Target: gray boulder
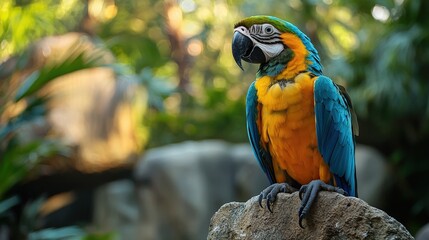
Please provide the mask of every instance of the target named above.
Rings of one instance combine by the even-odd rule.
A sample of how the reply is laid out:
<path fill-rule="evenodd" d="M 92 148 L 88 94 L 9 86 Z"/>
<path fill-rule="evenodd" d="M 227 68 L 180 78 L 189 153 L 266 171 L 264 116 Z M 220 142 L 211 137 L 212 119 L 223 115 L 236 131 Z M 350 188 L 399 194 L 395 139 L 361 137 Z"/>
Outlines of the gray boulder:
<path fill-rule="evenodd" d="M 417 233 L 416 236 L 416 240 L 428 240 L 429 238 L 429 223 L 425 224 Z"/>
<path fill-rule="evenodd" d="M 197 142 L 187 142 L 165 146 L 148 151 L 142 160 L 136 166 L 135 175 L 138 185 L 139 206 L 141 215 L 140 228 L 140 239 L 204 239 L 207 235 L 207 228 L 211 217 L 219 207 L 228 202 L 235 201 L 243 201 L 260 192 L 268 183 L 254 158 L 249 145 L 245 144 L 229 144 L 222 141 L 209 140 Z"/>
<path fill-rule="evenodd" d="M 363 145 L 357 145 L 356 150 L 356 166 L 359 198 L 363 199 L 370 205 L 378 208 L 382 208 L 387 199 L 386 198 L 388 192 L 393 186 L 393 179 L 395 179 L 384 157 L 375 149 L 371 147 Z"/>
<path fill-rule="evenodd" d="M 139 239 L 139 225 L 140 213 L 137 207 L 137 202 L 136 189 L 134 183 L 130 180 L 121 180 L 109 183 L 99 188 L 95 193 L 93 219 L 93 223 L 90 229 L 95 229 L 100 232 L 114 232 L 120 236 L 120 239 Z"/>
<path fill-rule="evenodd" d="M 370 206 L 361 199 L 350 197 L 345 197 L 336 193 L 320 192 L 317 199 L 311 209 L 308 217 L 304 222 L 304 229 L 300 228 L 298 224 L 298 211 L 300 204 L 300 200 L 297 192 L 290 194 L 279 194 L 276 202 L 273 207 L 273 213 L 269 212 L 266 208 L 261 208 L 258 203 L 257 197 L 253 197 L 248 201 L 244 203 L 234 202 L 226 204 L 220 208 L 218 212 L 212 217 L 209 229 L 208 240 L 231 239 L 262 239 L 266 240 L 293 239 L 414 239 L 404 226 L 381 210 Z"/>

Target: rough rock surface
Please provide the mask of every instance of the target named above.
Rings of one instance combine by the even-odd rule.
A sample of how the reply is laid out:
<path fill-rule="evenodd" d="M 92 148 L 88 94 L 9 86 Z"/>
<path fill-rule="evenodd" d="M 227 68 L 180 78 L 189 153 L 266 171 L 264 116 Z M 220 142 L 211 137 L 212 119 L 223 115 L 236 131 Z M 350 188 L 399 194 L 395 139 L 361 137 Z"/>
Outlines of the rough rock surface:
<path fill-rule="evenodd" d="M 305 229 L 301 229 L 298 224 L 298 210 L 300 202 L 297 192 L 290 194 L 279 194 L 276 202 L 273 207 L 273 213 L 271 213 L 265 208 L 261 208 L 258 203 L 257 197 L 253 197 L 248 201 L 244 203 L 234 202 L 223 205 L 212 218 L 209 230 L 208 239 L 271 239 L 275 240 L 282 239 L 414 239 L 404 226 L 381 210 L 370 206 L 362 200 L 351 197 L 345 197 L 336 193 L 320 192 L 313 206 L 307 219 L 303 221 Z"/>

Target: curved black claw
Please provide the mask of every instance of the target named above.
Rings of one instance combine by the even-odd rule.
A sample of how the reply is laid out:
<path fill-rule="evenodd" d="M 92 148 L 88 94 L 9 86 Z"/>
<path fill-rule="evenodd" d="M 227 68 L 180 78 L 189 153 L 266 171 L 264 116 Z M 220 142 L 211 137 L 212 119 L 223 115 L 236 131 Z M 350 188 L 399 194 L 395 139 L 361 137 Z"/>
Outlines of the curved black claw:
<path fill-rule="evenodd" d="M 291 193 L 298 190 L 285 183 L 275 183 L 269 186 L 261 192 L 258 199 L 259 204 L 263 209 L 262 202 L 265 198 L 267 200 L 266 204 L 269 211 L 272 212 L 271 208 L 273 203 L 275 202 L 277 194 L 280 193 Z"/>
<path fill-rule="evenodd" d="M 301 186 L 300 190 L 299 191 L 299 197 L 301 200 L 301 205 L 299 211 L 299 227 L 304 228 L 302 224 L 303 219 L 305 219 L 313 203 L 316 198 L 319 191 L 321 190 L 333 192 L 336 192 L 343 195 L 347 196 L 348 194 L 343 189 L 327 184 L 320 180 L 314 180 L 309 183 L 309 184 Z"/>

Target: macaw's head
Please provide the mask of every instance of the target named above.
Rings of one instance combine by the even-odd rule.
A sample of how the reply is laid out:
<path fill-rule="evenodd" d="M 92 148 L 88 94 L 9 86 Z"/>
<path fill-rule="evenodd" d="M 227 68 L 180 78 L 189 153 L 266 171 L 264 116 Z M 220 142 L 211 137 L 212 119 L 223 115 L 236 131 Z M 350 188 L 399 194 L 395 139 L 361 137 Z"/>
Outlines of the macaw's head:
<path fill-rule="evenodd" d="M 308 70 L 316 74 L 321 74 L 321 69 L 320 60 L 317 51 L 312 44 L 309 38 L 295 26 L 288 22 L 272 16 L 253 16 L 242 20 L 235 25 L 232 43 L 232 51 L 234 59 L 240 68 L 243 69 L 241 60 L 251 63 L 256 63 L 264 65 L 275 59 L 276 66 L 272 66 L 276 69 L 271 75 L 277 74 L 286 67 L 289 62 L 294 59 L 294 64 L 298 64 L 293 69 Z"/>

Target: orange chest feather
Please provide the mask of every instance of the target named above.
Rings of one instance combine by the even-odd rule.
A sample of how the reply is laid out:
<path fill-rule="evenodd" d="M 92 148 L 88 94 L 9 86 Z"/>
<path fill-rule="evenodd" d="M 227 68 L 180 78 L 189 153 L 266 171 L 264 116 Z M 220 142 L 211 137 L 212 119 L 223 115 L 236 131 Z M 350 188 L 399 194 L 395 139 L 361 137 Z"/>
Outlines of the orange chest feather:
<path fill-rule="evenodd" d="M 314 94 L 313 90 L 315 78 L 311 78 L 309 74 L 303 73 L 294 78 L 294 82 L 283 80 L 278 81 L 268 76 L 264 76 L 256 81 L 256 85 L 259 107 L 258 127 L 261 137 L 261 141 L 268 149 L 272 157 L 274 168 L 278 167 L 281 171 L 275 173 L 277 181 L 284 181 L 284 177 L 280 172 L 285 171 L 288 175 L 301 184 L 305 184 L 315 179 L 321 179 L 325 182 L 329 180 L 330 175 L 317 148 L 317 142 L 315 125 L 314 102 Z"/>

